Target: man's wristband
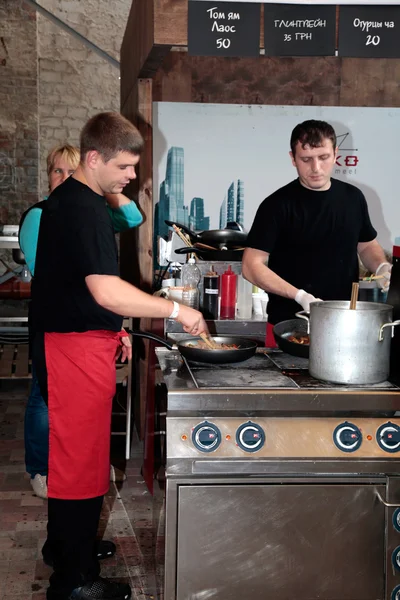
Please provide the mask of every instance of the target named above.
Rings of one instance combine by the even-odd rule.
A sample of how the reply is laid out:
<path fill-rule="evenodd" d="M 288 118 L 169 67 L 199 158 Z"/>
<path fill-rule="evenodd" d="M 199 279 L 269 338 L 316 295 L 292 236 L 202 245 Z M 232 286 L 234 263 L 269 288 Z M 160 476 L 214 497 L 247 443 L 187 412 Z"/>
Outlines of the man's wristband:
<path fill-rule="evenodd" d="M 171 313 L 168 318 L 172 319 L 176 319 L 178 317 L 180 306 L 178 302 L 174 301 L 173 302 L 173 309 Z"/>

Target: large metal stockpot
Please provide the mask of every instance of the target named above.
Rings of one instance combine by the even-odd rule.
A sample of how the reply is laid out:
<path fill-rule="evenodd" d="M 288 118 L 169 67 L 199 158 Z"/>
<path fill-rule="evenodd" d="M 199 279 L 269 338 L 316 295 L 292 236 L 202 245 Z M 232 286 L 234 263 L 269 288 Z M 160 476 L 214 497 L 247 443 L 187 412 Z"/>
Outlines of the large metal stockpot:
<path fill-rule="evenodd" d="M 393 307 L 386 304 L 367 302 L 357 302 L 356 309 L 351 311 L 349 301 L 327 301 L 325 302 L 315 302 L 310 305 L 310 317 L 306 316 L 303 311 L 295 316 L 309 320 L 310 343 L 309 362 L 309 372 L 315 379 L 341 384 L 372 384 L 382 382 L 388 378 L 390 365 L 390 347 L 395 325 L 400 325 L 400 321 L 392 321 Z"/>

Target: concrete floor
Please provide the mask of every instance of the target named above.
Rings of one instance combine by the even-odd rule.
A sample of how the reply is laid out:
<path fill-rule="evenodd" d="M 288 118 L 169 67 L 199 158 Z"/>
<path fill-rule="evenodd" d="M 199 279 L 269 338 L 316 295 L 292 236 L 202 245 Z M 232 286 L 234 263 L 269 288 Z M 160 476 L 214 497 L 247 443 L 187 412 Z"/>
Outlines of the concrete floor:
<path fill-rule="evenodd" d="M 47 502 L 35 496 L 30 485 L 29 476 L 25 473 L 23 431 L 23 417 L 28 394 L 27 383 L 2 381 L 0 385 L 0 600 L 45 600 L 45 592 L 51 569 L 45 566 L 41 558 L 41 549 L 46 536 Z M 133 600 L 162 599 L 164 538 L 163 517 L 163 492 L 157 487 L 154 497 L 150 495 L 140 474 L 142 462 L 141 445 L 134 436 L 132 457 L 127 463 L 125 469 L 127 480 L 121 484 L 110 483 L 110 489 L 104 501 L 100 529 L 105 539 L 113 540 L 117 546 L 117 553 L 113 558 L 102 561 L 102 576 L 131 583 Z M 118 467 L 118 457 L 113 457 L 113 462 Z M 123 447 L 119 454 L 123 457 Z"/>

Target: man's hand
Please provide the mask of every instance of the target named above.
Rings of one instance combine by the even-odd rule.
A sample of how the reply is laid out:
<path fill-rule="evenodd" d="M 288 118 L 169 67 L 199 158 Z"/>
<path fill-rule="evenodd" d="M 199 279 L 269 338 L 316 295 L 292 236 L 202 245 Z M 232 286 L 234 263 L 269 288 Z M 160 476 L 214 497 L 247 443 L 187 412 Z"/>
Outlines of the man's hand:
<path fill-rule="evenodd" d="M 125 362 L 126 359 L 130 360 L 132 357 L 132 346 L 131 341 L 127 333 L 125 337 L 120 338 L 121 343 L 121 347 L 120 348 L 119 347 L 117 352 L 116 359 L 117 361 L 121 356 L 121 362 Z M 124 329 L 121 330 L 126 333 Z"/>
<path fill-rule="evenodd" d="M 391 273 L 392 267 L 388 262 L 382 262 L 378 267 L 375 272 L 376 276 L 380 276 L 381 278 L 376 280 L 378 284 L 382 289 L 383 292 L 387 292 L 389 288 L 390 284 Z"/>
<path fill-rule="evenodd" d="M 204 332 L 204 333 L 208 333 L 208 329 L 203 317 L 201 313 L 198 311 L 186 306 L 187 305 L 179 304 L 179 312 L 176 320 L 182 324 L 184 331 L 193 335 L 199 335 Z"/>
<path fill-rule="evenodd" d="M 299 290 L 296 295 L 295 297 L 295 301 L 302 306 L 303 310 L 307 312 L 311 311 L 310 310 L 310 304 L 313 302 L 322 301 L 321 299 L 317 298 L 316 298 L 311 294 L 308 293 L 304 290 Z"/>

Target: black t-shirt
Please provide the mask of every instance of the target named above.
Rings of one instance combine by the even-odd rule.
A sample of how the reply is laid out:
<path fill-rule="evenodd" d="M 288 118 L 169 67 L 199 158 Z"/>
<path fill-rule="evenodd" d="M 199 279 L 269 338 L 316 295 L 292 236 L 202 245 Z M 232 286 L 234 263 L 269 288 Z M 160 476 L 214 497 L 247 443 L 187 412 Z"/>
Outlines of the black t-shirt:
<path fill-rule="evenodd" d="M 353 185 L 332 179 L 330 189 L 326 191 L 314 191 L 306 188 L 296 179 L 274 193 L 263 201 L 258 210 L 247 240 L 247 246 L 270 253 L 268 265 L 271 270 L 296 287 L 324 300 L 339 300 L 350 299 L 352 282 L 358 281 L 359 273 L 357 254 L 357 243 L 374 240 L 377 234 L 370 221 L 367 204 L 363 193 Z M 284 320 L 294 318 L 295 313 L 303 309 L 294 301 L 270 293 L 268 309 L 269 320 L 273 325 Z"/>
<path fill-rule="evenodd" d="M 55 189 L 43 204 L 35 266 L 35 274 L 32 285 L 31 325 L 34 332 L 82 332 L 92 330 L 104 330 L 119 331 L 122 326 L 122 317 L 103 308 L 94 300 L 85 283 L 85 276 L 96 274 L 118 276 L 118 254 L 112 221 L 107 211 L 103 196 L 97 194 L 84 184 L 70 177 Z"/>

